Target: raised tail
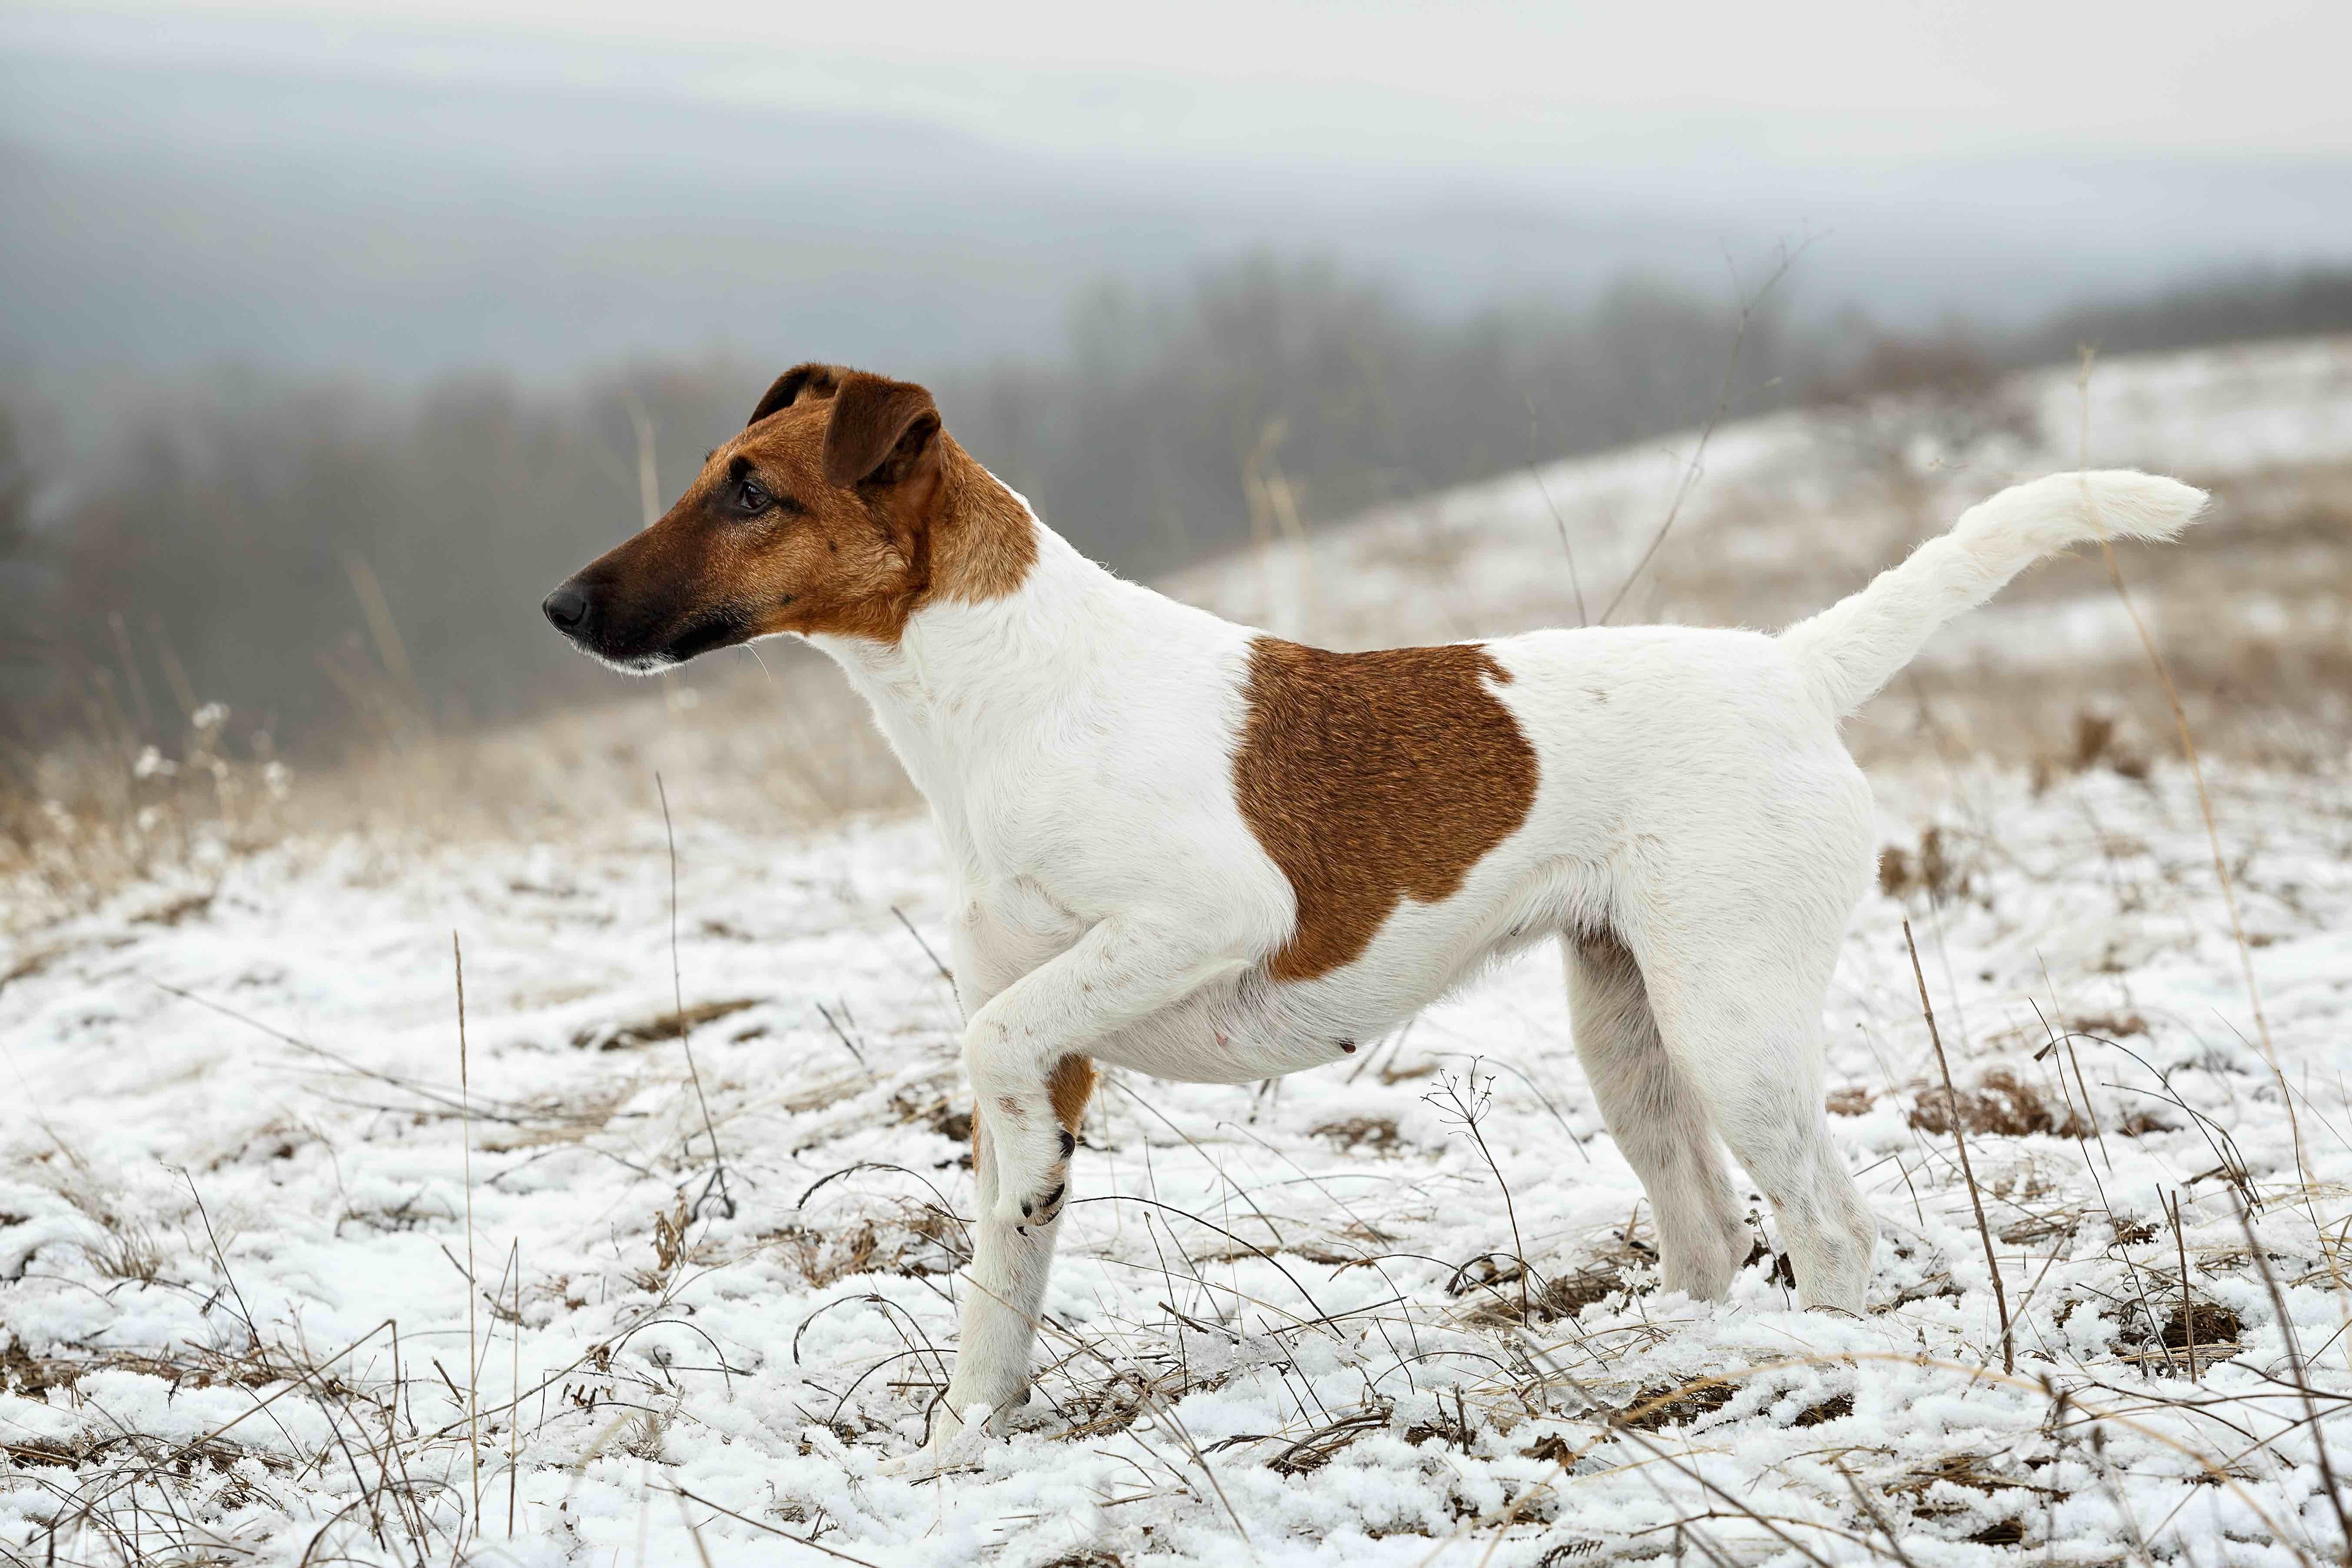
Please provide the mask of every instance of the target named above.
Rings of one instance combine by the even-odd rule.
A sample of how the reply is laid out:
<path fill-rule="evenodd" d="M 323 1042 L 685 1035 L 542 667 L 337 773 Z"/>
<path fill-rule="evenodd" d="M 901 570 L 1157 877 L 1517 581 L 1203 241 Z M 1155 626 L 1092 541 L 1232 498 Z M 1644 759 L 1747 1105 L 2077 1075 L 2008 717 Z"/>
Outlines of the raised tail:
<path fill-rule="evenodd" d="M 2207 500 L 2206 493 L 2173 479 L 2126 469 L 2053 475 L 2003 490 L 1964 512 L 1948 532 L 1920 546 L 1902 563 L 1880 574 L 1868 587 L 1780 633 L 1779 641 L 1822 705 L 1839 717 L 1860 707 L 1916 656 L 1931 634 L 1945 623 L 1990 599 L 2007 581 L 2038 559 L 2081 541 L 2103 538 L 2172 538 L 2196 517 Z"/>

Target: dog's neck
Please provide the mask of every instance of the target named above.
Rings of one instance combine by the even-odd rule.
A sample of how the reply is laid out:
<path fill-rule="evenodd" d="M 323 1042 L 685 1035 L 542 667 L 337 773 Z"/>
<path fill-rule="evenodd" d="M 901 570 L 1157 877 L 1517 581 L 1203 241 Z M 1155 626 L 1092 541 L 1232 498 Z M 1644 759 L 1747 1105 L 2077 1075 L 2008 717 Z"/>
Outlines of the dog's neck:
<path fill-rule="evenodd" d="M 1108 635 L 1122 603 L 1150 594 L 1087 559 L 1031 513 L 1037 554 L 1016 589 L 1001 596 L 979 600 L 937 599 L 911 613 L 894 643 L 857 637 L 814 636 L 810 640 L 838 663 L 869 704 L 910 777 L 936 810 L 948 811 L 979 761 L 1005 754 L 1011 743 L 1090 686 L 1105 660 L 1118 656 L 1119 638 Z"/>

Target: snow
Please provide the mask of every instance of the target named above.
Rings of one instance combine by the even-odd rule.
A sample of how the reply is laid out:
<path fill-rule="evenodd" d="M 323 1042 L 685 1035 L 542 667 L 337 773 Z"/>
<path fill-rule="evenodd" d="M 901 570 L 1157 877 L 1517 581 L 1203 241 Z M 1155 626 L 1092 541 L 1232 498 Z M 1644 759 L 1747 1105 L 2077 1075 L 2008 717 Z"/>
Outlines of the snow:
<path fill-rule="evenodd" d="M 2205 778 L 2234 919 L 2194 777 L 2146 735 L 2109 769 L 1915 761 L 1875 770 L 1884 839 L 1911 872 L 1857 912 L 1827 1007 L 1832 1123 L 1883 1230 L 1867 1319 L 1798 1313 L 1765 1254 L 1718 1307 L 1658 1291 L 1646 1207 L 1577 1069 L 1556 959 L 1538 952 L 1336 1068 L 1255 1088 L 1190 1087 L 1115 1073 L 1089 1116 L 1029 1409 L 1009 1440 L 967 1437 L 955 1471 L 923 1481 L 882 1472 L 917 1443 L 951 1349 L 970 1181 L 937 847 L 926 824 L 882 814 L 788 831 L 847 801 L 903 800 L 831 682 L 800 670 L 743 699 L 573 716 L 481 742 L 465 811 L 433 810 L 422 775 L 376 779 L 428 809 L 355 829 L 295 809 L 329 781 L 291 779 L 290 836 L 258 850 L 204 845 L 83 909 L 26 899 L 0 923 L 1 1545 L 64 1561 L 656 1563 L 1542 1565 L 1647 1558 L 1770 1562 L 2292 1563 L 2341 1551 L 2315 1440 L 2351 1474 L 2346 1227 L 2352 1215 L 2352 801 L 2340 753 L 2300 768 L 2209 761 Z M 1464 488 L 1180 580 L 1182 595 L 1344 644 L 1463 635 L 1568 617 L 1563 526 L 1596 614 L 1670 507 L 1696 437 Z M 1852 587 L 1925 525 L 1842 480 L 1819 427 L 1791 417 L 1725 426 L 1654 573 L 1620 615 L 1772 621 Z M 2352 340 L 2102 365 L 2091 382 L 2091 459 L 2290 488 L 2352 464 Z M 2210 522 L 2186 591 L 2135 599 L 2168 644 L 2234 621 L 2341 646 L 2343 576 L 2284 503 Z M 1961 674 L 1992 661 L 2057 673 L 2137 642 L 2112 593 L 2054 593 L 2027 581 L 1928 651 Z M 2074 376 L 2029 382 L 2044 434 L 1929 477 L 1924 514 L 2074 456 L 2082 413 Z M 1903 933 L 1908 918 L 1969 1125 L 1979 1231 Z M 2200 1353 L 2163 1345 L 2186 1259 Z M 1993 1237 L 2017 1367 L 2007 1374 L 1983 1233 Z M 672 845 L 647 779 L 658 763 L 675 811 Z"/>
<path fill-rule="evenodd" d="M 960 1096 L 952 998 L 917 936 L 940 950 L 939 867 L 926 827 L 885 821 L 794 842 L 680 821 L 675 979 L 667 852 L 658 816 L 580 846 L 305 842 L 232 862 L 208 904 L 158 924 L 181 893 L 150 887 L 26 939 L 0 1003 L 14 1096 L 0 1179 L 0 1322 L 40 1365 L 84 1364 L 78 1382 L 0 1400 L 0 1437 L 79 1460 L 20 1464 L 0 1500 L 0 1539 L 32 1552 L 68 1491 L 147 1540 L 233 1541 L 262 1562 L 294 1562 L 312 1541 L 361 1562 L 446 1553 L 472 1505 L 464 1367 L 477 1358 L 484 1557 L 547 1563 L 809 1560 L 780 1530 L 873 1564 L 1108 1561 L 1529 1564 L 1706 1548 L 1744 1561 L 1855 1558 L 1884 1548 L 1857 1486 L 1923 1566 L 2035 1552 L 2113 1562 L 2138 1531 L 2229 1563 L 2290 1563 L 2294 1541 L 2335 1541 L 2280 1328 L 2219 1166 L 2242 1160 L 2263 1249 L 2326 1407 L 2352 1394 L 2333 1240 L 2352 1181 L 2342 1037 L 2352 1001 L 2352 818 L 2339 779 L 2222 768 L 2210 780 L 2280 1071 L 2265 1061 L 2190 777 L 2168 764 L 2144 783 L 2094 770 L 2047 786 L 1991 768 L 1883 777 L 1885 840 L 1914 848 L 1932 824 L 1963 889 L 1868 899 L 1850 937 L 1827 1017 L 1838 1130 L 1884 1227 L 1869 1320 L 1799 1313 L 1759 1263 L 1721 1309 L 1656 1292 L 1640 1196 L 1576 1069 L 1554 961 L 1519 962 L 1348 1069 L 1238 1090 L 1116 1078 L 1091 1121 L 1026 1430 L 964 1450 L 965 1470 L 923 1483 L 879 1473 L 915 1441 L 953 1332 L 954 1249 L 971 1196 L 949 1113 Z M 1985 1259 L 1950 1140 L 1909 1124 L 1936 1072 L 1899 924 L 1909 915 L 1961 1087 L 2006 1065 L 2063 1120 L 2087 1083 L 2097 1135 L 1979 1134 L 1971 1148 L 2015 1320 L 2016 1376 L 2003 1375 Z M 2194 1291 L 2246 1324 L 2190 1406 L 2187 1380 L 2129 1360 L 2142 1297 L 2164 1318 L 2180 1291 L 2167 1201 L 2179 1195 Z M 218 1432 L 166 1511 L 153 1480 L 106 1496 L 139 1433 L 153 1457 Z M 677 1039 L 598 1050 L 616 1031 L 671 1012 L 675 986 L 689 1004 L 743 1003 L 693 1031 L 698 1090 Z M 1596 1418 L 1703 1376 L 1728 1379 L 1696 1418 L 1628 1431 Z M 1588 1280 L 1580 1313 L 1521 1324 L 1510 1257 L 1524 1251 L 1543 1281 Z M 2082 1027 L 2062 1098 L 2042 1018 Z M 461 1088 L 451 932 L 464 943 L 467 1057 Z M 735 1212 L 705 1202 L 715 1131 Z M 404 1376 L 390 1449 L 381 1412 L 394 1373 L 393 1322 Z M 417 1499 L 405 1524 L 379 1482 L 387 1467 Z M 333 1370 L 340 1392 L 287 1381 L 303 1365 Z M 507 1416 L 518 1354 L 525 1398 L 520 1439 Z M 1482 1105 L 1475 1146 L 1447 1092 Z M 1969 1542 L 2011 1521 L 2025 1547 Z M 468 1250 L 485 1287 L 467 1323 Z M 2303 1175 L 2280 1084 L 2294 1088 Z M 520 1251 L 520 1347 L 509 1318 Z"/>

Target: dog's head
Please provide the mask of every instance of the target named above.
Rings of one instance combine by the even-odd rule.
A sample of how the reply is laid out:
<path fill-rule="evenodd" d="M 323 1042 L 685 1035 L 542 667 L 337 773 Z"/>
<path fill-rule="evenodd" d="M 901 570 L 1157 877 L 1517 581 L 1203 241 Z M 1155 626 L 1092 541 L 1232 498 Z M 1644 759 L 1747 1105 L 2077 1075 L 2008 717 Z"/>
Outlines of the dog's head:
<path fill-rule="evenodd" d="M 976 578 L 1002 579 L 1008 563 L 1024 570 L 1034 552 L 1026 510 L 948 440 L 930 394 L 921 387 L 837 366 L 808 363 L 783 373 L 759 402 L 743 431 L 710 454 L 696 480 L 666 515 L 560 585 L 542 603 L 547 619 L 586 653 L 624 672 L 650 673 L 712 650 L 777 633 L 829 634 L 895 643 L 913 610 L 942 587 L 955 598 L 976 597 Z M 949 582 L 939 581 L 941 549 L 949 554 Z"/>

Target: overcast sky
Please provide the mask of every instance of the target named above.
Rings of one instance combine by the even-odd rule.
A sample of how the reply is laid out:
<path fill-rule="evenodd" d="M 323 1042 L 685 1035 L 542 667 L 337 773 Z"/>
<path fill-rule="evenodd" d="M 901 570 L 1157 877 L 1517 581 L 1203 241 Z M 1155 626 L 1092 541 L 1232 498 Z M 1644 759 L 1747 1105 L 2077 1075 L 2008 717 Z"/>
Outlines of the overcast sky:
<path fill-rule="evenodd" d="M 1274 144 L 1287 156 L 1537 172 L 1570 164 L 1641 170 L 1733 157 L 1787 166 L 1976 157 L 2055 147 L 2126 152 L 2352 155 L 2344 62 L 2352 57 L 2352 5 L 2275 0 L 2135 0 L 2130 5 L 2040 0 L 1682 0 L 1676 4 L 1315 4 L 1308 0 L 1041 0 L 988 5 L 956 0 L 808 5 L 751 0 L 258 0 L 234 7 L 180 0 L 59 10 L 14 9 L 0 39 L 68 41 L 79 50 L 215 53 L 405 72 L 518 78 L 599 77 L 701 96 L 918 118 L 1043 149 L 1093 153 L 1149 151 L 1242 160 Z"/>
<path fill-rule="evenodd" d="M 17 222 L 0 247 L 0 298 L 40 298 L 41 311 L 0 312 L 0 359 L 22 373 L 120 380 L 225 361 L 403 378 L 490 365 L 567 377 L 584 367 L 736 342 L 753 359 L 777 352 L 932 366 L 1057 351 L 1073 301 L 1105 281 L 1160 293 L 1243 254 L 1327 258 L 1441 311 L 1533 296 L 1574 301 L 1630 277 L 1717 295 L 1747 287 L 1790 246 L 1804 259 L 1784 294 L 1803 308 L 1915 327 L 1958 318 L 2018 326 L 2054 309 L 2231 273 L 2352 264 L 2352 4 L 2213 0 L 1681 0 L 1673 4 L 1317 4 L 1310 0 L 0 0 L 0 203 Z"/>

